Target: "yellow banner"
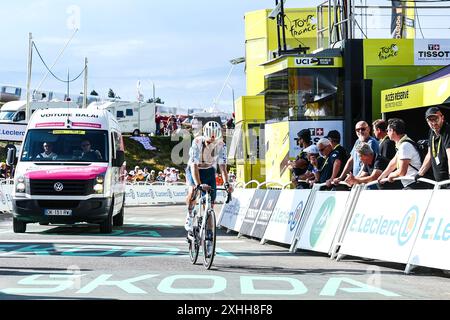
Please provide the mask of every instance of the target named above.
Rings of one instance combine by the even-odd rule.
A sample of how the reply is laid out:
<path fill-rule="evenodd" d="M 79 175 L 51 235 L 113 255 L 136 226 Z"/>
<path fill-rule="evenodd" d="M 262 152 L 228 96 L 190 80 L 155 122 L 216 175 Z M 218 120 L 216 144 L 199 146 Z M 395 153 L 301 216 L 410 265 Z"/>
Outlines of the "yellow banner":
<path fill-rule="evenodd" d="M 53 134 L 56 135 L 85 135 L 86 133 L 86 131 L 76 130 L 53 130 Z"/>
<path fill-rule="evenodd" d="M 404 39 L 369 39 L 364 41 L 364 65 L 369 66 L 378 65 L 382 66 L 391 65 L 414 65 L 414 40 Z"/>
<path fill-rule="evenodd" d="M 415 108 L 424 107 L 442 104 L 450 98 L 450 77 L 439 79 L 422 83 L 382 91 L 381 96 L 381 112 L 383 113 L 406 110 Z"/>

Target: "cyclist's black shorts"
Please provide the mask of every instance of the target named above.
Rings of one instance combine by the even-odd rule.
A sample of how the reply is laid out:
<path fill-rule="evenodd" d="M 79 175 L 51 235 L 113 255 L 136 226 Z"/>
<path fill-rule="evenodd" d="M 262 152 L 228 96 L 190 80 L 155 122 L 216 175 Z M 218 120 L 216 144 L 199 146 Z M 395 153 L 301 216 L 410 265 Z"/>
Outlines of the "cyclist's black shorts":
<path fill-rule="evenodd" d="M 210 186 L 212 188 L 211 191 L 211 202 L 214 203 L 216 199 L 217 195 L 216 174 L 216 169 L 213 167 L 209 169 L 199 169 L 201 184 L 205 184 Z M 186 170 L 186 174 L 187 182 L 190 186 L 195 186 L 195 184 L 194 180 L 192 176 L 191 169 L 189 166 Z"/>

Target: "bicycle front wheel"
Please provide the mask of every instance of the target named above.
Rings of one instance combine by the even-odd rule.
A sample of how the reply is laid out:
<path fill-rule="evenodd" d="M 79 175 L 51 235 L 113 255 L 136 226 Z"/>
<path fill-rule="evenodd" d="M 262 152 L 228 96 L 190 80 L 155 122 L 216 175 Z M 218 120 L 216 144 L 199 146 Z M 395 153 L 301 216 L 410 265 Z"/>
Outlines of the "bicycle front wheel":
<path fill-rule="evenodd" d="M 206 232 L 203 233 L 203 244 L 204 262 L 204 266 L 208 271 L 212 266 L 215 255 L 216 243 L 216 219 L 214 211 L 210 210 L 207 215 L 206 220 L 207 218 L 206 225 Z"/>
<path fill-rule="evenodd" d="M 189 254 L 191 262 L 191 263 L 195 265 L 197 263 L 199 252 L 199 245 L 195 238 L 197 237 L 195 235 L 194 238 L 195 239 L 189 240 Z"/>

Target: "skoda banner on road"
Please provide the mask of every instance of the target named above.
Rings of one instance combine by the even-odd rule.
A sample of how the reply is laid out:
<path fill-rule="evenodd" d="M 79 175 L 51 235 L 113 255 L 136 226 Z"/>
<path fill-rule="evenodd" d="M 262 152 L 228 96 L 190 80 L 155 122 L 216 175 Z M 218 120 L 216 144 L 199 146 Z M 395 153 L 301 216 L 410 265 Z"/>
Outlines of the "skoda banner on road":
<path fill-rule="evenodd" d="M 325 253 L 329 253 L 339 226 L 339 222 L 345 213 L 345 208 L 350 192 L 346 191 L 342 191 L 338 192 L 318 192 L 316 196 L 312 210 L 305 225 L 301 231 L 300 240 L 297 246 L 298 249 L 302 249 Z"/>
<path fill-rule="evenodd" d="M 415 238 L 419 232 L 419 227 L 431 198 L 432 190 L 409 190 L 405 193 L 403 190 L 387 191 L 369 191 L 361 192 L 358 202 L 345 234 L 342 246 L 339 252 L 340 255 L 349 255 L 406 264 L 413 247 Z"/>
<path fill-rule="evenodd" d="M 273 212 L 268 226 L 263 239 L 290 245 L 293 241 L 296 231 L 298 227 L 309 197 L 311 193 L 311 190 L 283 190 L 278 200 L 278 202 Z"/>
<path fill-rule="evenodd" d="M 409 263 L 415 265 L 441 269 L 450 270 L 450 210 L 448 204 L 448 190 L 439 190 L 434 194 L 419 232 Z"/>

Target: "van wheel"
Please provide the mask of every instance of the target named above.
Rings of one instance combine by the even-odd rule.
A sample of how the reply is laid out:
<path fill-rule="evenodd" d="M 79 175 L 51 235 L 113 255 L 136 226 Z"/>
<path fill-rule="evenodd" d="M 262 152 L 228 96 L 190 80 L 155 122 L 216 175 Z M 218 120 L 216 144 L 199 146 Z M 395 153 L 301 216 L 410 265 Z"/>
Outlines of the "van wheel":
<path fill-rule="evenodd" d="M 25 233 L 26 231 L 26 223 L 18 220 L 19 219 L 13 218 L 13 229 L 14 233 Z"/>
<path fill-rule="evenodd" d="M 114 199 L 111 204 L 111 206 L 107 219 L 100 224 L 100 233 L 105 234 L 111 234 L 113 230 L 113 221 L 114 203 Z"/>
<path fill-rule="evenodd" d="M 135 136 L 139 136 L 140 134 L 140 130 L 136 129 L 137 130 L 134 130 L 132 135 Z"/>
<path fill-rule="evenodd" d="M 120 211 L 117 215 L 113 217 L 113 226 L 118 227 L 122 227 L 124 224 L 124 202 Z"/>

